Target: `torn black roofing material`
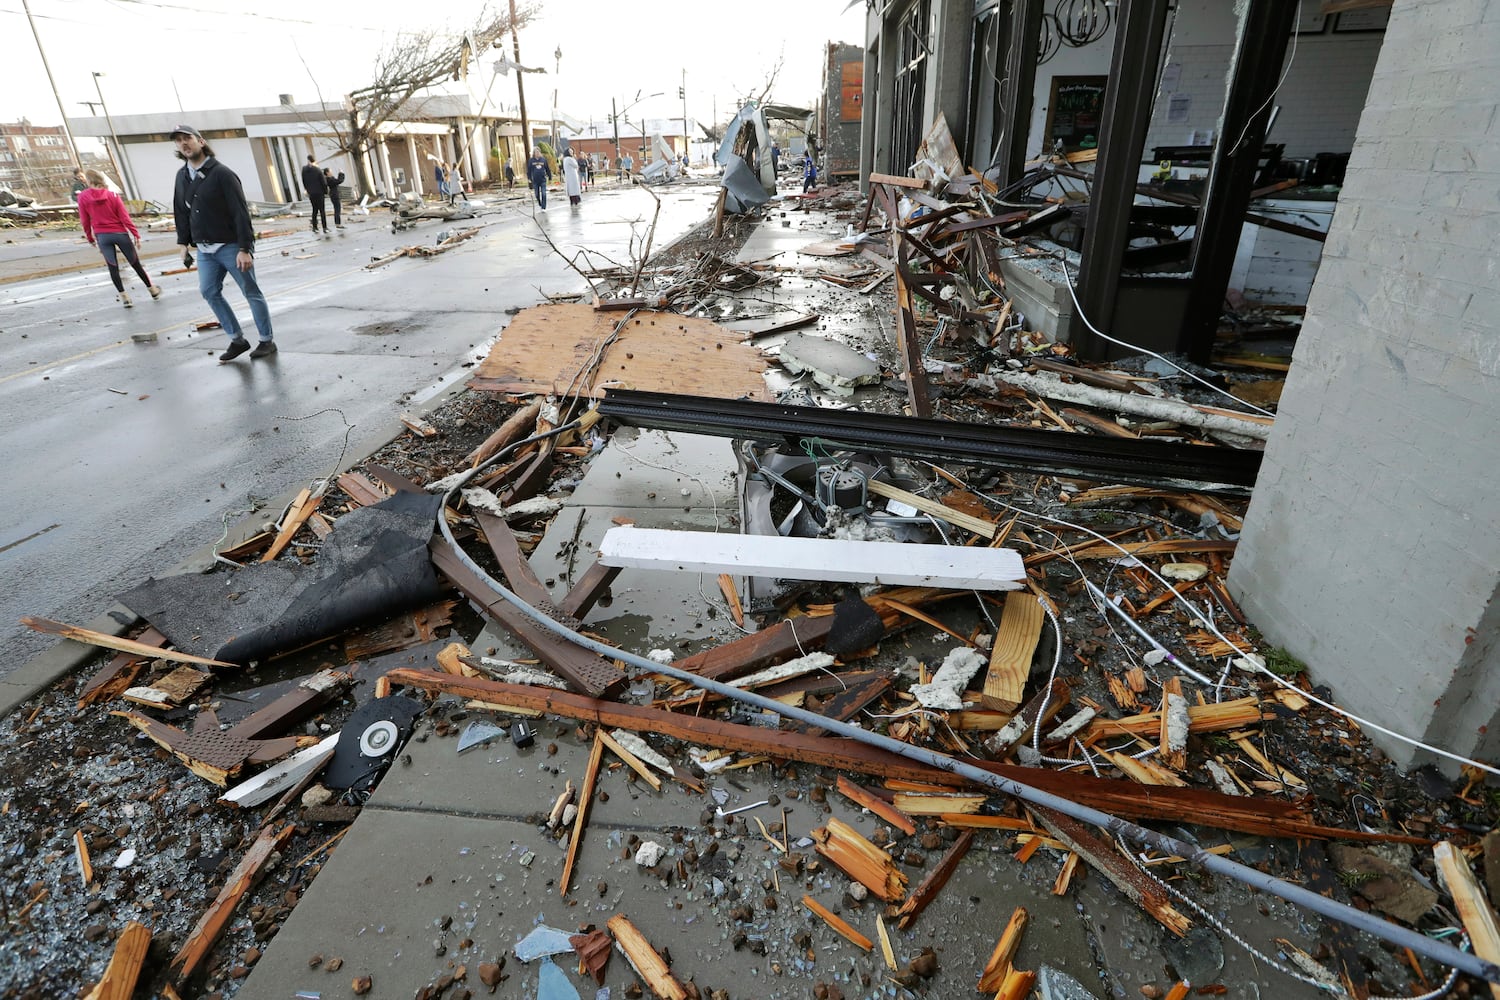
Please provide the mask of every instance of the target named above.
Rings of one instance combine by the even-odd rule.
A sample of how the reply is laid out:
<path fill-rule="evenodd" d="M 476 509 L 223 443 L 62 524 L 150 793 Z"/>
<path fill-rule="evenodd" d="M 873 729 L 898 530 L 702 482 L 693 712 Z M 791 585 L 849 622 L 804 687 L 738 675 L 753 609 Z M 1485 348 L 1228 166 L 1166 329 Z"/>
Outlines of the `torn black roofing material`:
<path fill-rule="evenodd" d="M 234 663 L 250 663 L 437 600 L 442 593 L 427 548 L 441 497 L 400 492 L 380 503 L 344 514 L 309 566 L 287 560 L 247 565 L 231 571 L 153 579 L 119 596 L 120 601 L 167 636 L 176 648 Z"/>

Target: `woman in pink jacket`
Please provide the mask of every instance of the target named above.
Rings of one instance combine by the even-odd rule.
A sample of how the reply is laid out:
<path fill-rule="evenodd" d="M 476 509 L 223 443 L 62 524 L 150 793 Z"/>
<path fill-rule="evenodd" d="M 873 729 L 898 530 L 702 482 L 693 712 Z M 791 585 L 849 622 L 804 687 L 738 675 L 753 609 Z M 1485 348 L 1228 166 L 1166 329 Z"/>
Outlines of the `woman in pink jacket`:
<path fill-rule="evenodd" d="M 79 217 L 85 237 L 101 251 L 120 300 L 127 309 L 133 304 L 124 288 L 116 254 L 121 253 L 146 285 L 152 298 L 157 299 L 162 292 L 152 281 L 142 266 L 137 253 L 140 237 L 127 209 L 118 195 L 108 189 L 106 179 L 98 170 L 89 170 L 84 173 L 90 186 L 79 193 L 77 201 Z"/>

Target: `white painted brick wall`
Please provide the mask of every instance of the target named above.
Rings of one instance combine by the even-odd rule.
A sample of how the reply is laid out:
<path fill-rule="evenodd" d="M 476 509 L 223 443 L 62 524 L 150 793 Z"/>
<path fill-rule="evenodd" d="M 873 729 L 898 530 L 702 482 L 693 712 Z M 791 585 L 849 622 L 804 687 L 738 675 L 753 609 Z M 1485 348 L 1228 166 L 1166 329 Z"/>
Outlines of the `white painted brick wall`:
<path fill-rule="evenodd" d="M 1230 580 L 1266 637 L 1303 657 L 1346 706 L 1384 725 L 1460 753 L 1494 757 L 1500 746 L 1500 384 L 1500 127 L 1500 1 L 1396 0 L 1291 372 Z M 1426 759 L 1393 740 L 1380 740 L 1402 764 Z"/>

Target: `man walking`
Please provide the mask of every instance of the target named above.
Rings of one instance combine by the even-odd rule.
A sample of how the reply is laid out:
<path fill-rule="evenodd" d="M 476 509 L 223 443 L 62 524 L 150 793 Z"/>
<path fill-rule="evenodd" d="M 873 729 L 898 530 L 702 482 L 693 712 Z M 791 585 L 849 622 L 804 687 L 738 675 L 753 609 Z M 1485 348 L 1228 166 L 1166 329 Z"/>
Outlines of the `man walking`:
<path fill-rule="evenodd" d="M 327 192 L 327 185 L 321 169 L 317 163 L 313 154 L 308 154 L 307 163 L 301 168 L 301 179 L 302 185 L 308 196 L 312 207 L 311 226 L 313 233 L 318 232 L 320 216 L 323 234 L 329 233 L 325 203 Z"/>
<path fill-rule="evenodd" d="M 239 177 L 215 158 L 211 148 L 196 129 L 181 124 L 169 134 L 184 164 L 176 176 L 174 191 L 174 215 L 178 245 L 184 248 L 184 265 L 191 266 L 190 244 L 198 247 L 199 290 L 230 340 L 227 350 L 218 357 L 221 362 L 229 362 L 249 350 L 251 358 L 263 358 L 277 353 L 268 307 L 254 276 L 254 231 Z M 233 278 L 247 300 L 260 339 L 254 350 L 243 336 L 236 315 L 223 296 L 222 287 L 226 273 Z"/>
<path fill-rule="evenodd" d="M 340 187 L 345 179 L 345 174 L 341 171 L 335 178 L 329 168 L 324 167 L 322 172 L 329 199 L 333 209 L 335 227 L 341 230 L 345 227 L 341 223 L 341 198 Z"/>
<path fill-rule="evenodd" d="M 552 177 L 550 166 L 538 147 L 534 146 L 526 167 L 527 179 L 532 188 L 536 202 L 542 211 L 546 211 L 546 184 Z"/>

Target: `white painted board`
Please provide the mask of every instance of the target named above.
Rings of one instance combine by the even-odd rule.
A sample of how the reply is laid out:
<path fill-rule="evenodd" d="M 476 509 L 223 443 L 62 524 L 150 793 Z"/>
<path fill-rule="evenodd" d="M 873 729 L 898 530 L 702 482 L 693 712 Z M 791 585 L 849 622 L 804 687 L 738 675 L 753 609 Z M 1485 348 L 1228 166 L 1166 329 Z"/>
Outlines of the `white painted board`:
<path fill-rule="evenodd" d="M 993 590 L 1021 589 L 1025 573 L 1021 555 L 1010 549 L 752 535 L 618 526 L 606 532 L 599 549 L 599 562 L 612 567 L 746 575 L 804 580 L 926 586 L 956 589 Z"/>

